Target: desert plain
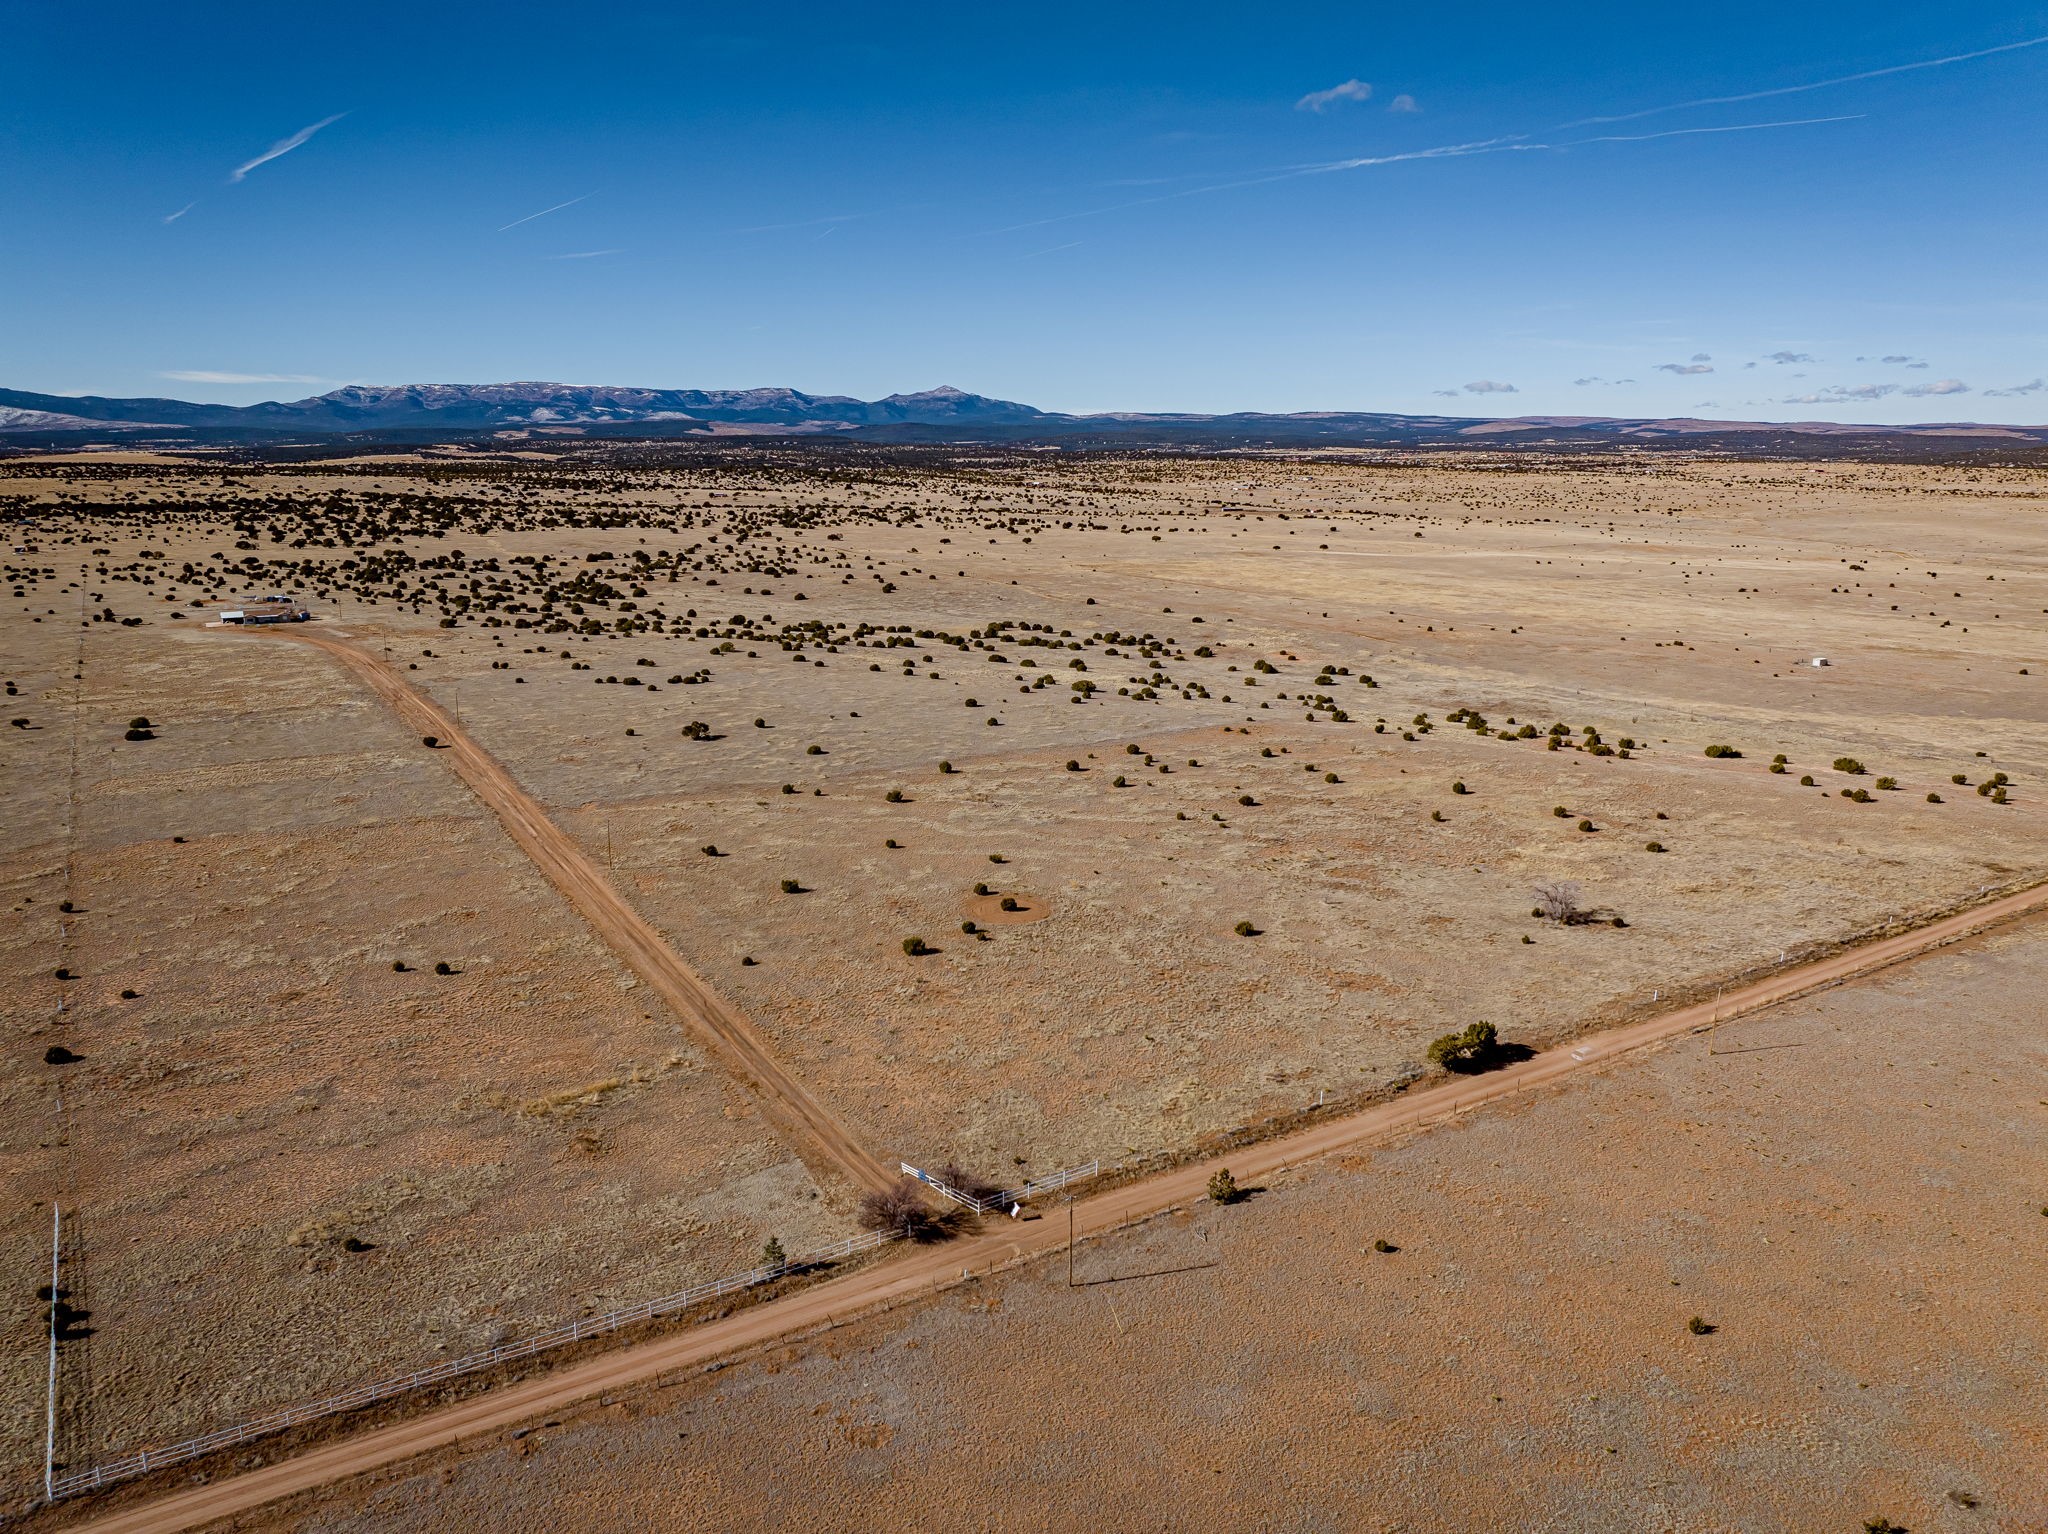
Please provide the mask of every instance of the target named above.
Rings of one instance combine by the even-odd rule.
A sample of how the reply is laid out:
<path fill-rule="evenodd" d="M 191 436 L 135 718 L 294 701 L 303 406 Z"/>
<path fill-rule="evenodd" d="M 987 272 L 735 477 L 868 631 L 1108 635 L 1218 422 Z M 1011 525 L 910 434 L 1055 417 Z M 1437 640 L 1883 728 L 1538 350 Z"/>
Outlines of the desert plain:
<path fill-rule="evenodd" d="M 58 1447 L 73 1468 L 529 1333 L 852 1234 L 862 1185 L 855 1169 L 621 956 L 362 666 L 451 719 L 876 1167 L 957 1165 L 1003 1185 L 1071 1166 L 1186 1154 L 1236 1130 L 1379 1100 L 1432 1076 L 1427 1044 L 1482 1020 L 1538 1051 L 2040 878 L 2048 619 L 2047 478 L 2024 466 L 1633 459 L 1178 457 L 742 447 L 273 464 L 83 456 L 0 464 L 12 539 L 0 633 L 7 697 L 4 1113 L 7 1399 L 42 1402 L 51 1201 L 68 1217 Z M 1073 1295 L 1049 1268 L 862 1322 L 857 1333 L 609 1407 L 434 1472 L 507 1528 L 581 1521 L 577 1459 L 635 1466 L 643 1522 L 715 1507 L 719 1527 L 887 1513 L 928 1528 L 1084 1523 L 1096 1487 L 1103 1526 L 1181 1527 L 1222 1496 L 1248 1527 L 1473 1527 L 1473 1507 L 1551 1528 L 1834 1527 L 1889 1507 L 1909 1526 L 2038 1526 L 2042 1070 L 2032 928 L 1744 1026 L 1796 1046 L 1725 1057 L 1692 1042 L 1383 1154 L 1303 1170 L 1241 1205 L 1185 1211 L 1089 1249 L 1098 1274 L 1190 1268 Z M 406 1482 L 283 1515 L 324 1527 L 425 1527 L 457 1517 Z M 25 1503 L 41 1483 L 44 1419 L 32 1408 L 0 1421 L 0 1449 Z M 277 591 L 314 620 L 257 632 L 218 625 L 219 613 Z M 1583 921 L 1535 915 L 1537 885 L 1576 885 Z"/>

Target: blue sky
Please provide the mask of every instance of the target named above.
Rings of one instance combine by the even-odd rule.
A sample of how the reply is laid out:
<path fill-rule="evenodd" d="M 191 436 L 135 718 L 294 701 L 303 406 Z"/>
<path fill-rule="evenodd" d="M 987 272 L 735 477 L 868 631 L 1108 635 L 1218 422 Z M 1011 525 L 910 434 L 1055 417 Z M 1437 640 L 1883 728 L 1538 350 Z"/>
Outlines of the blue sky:
<path fill-rule="evenodd" d="M 1053 408 L 1703 415 L 1771 419 L 2048 421 L 2048 198 L 2048 5 L 1722 4 L 895 7 L 364 3 L 343 7 L 26 0 L 9 9 L 9 85 L 0 111 L 0 384 L 35 390 L 248 401 L 313 394 L 343 382 L 551 380 L 692 387 L 779 385 L 866 397 L 946 383 Z"/>

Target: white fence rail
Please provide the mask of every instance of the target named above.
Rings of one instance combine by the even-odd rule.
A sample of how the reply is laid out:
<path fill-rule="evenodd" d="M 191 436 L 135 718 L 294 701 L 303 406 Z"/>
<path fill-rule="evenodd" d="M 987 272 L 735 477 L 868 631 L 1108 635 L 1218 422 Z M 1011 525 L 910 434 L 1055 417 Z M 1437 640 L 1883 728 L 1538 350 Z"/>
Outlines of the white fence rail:
<path fill-rule="evenodd" d="M 1006 1210 L 1038 1195 L 1055 1190 L 1097 1174 L 1100 1162 L 1092 1160 L 1086 1164 L 1057 1172 L 1019 1187 L 985 1196 L 978 1196 L 953 1187 L 936 1176 L 906 1162 L 899 1163 L 904 1174 L 914 1178 L 952 1202 L 980 1214 Z"/>
<path fill-rule="evenodd" d="M 407 1374 L 368 1383 L 322 1399 L 269 1413 L 167 1446 L 146 1450 L 101 1465 L 54 1478 L 48 1489 L 53 1500 L 96 1489 L 329 1416 L 352 1410 L 667 1314 L 765 1283 L 790 1273 L 829 1264 L 898 1239 L 899 1231 L 869 1232 L 776 1265 L 760 1267 L 597 1316 L 581 1319 L 533 1336 Z"/>

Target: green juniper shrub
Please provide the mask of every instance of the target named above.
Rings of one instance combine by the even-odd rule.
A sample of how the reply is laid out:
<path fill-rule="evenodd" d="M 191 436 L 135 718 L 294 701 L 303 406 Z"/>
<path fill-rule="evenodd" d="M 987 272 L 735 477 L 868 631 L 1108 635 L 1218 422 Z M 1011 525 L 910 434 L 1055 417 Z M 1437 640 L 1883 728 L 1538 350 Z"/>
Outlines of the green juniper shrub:
<path fill-rule="evenodd" d="M 1250 920 L 1240 920 L 1234 925 L 1233 932 L 1242 937 L 1248 937 L 1260 934 L 1259 930 Z"/>
<path fill-rule="evenodd" d="M 1470 1072 L 1481 1069 L 1497 1052 L 1499 1045 L 1497 1029 L 1491 1022 L 1476 1021 L 1460 1032 L 1445 1034 L 1432 1041 L 1425 1054 L 1429 1062 L 1453 1071 Z"/>
<path fill-rule="evenodd" d="M 1815 780 L 1809 773 L 1801 776 L 1799 781 L 1801 786 L 1815 786 Z"/>
<path fill-rule="evenodd" d="M 915 936 L 904 938 L 902 945 L 902 951 L 908 956 L 918 957 L 927 955 L 932 951 L 923 938 Z"/>
<path fill-rule="evenodd" d="M 1229 1169 L 1220 1169 L 1209 1178 L 1207 1186 L 1208 1197 L 1215 1203 L 1226 1205 L 1234 1203 L 1242 1197 L 1242 1192 Z"/>
<path fill-rule="evenodd" d="M 1863 775 L 1866 770 L 1863 764 L 1855 758 L 1844 756 L 1835 759 L 1832 764 L 1834 770 L 1850 775 Z"/>
<path fill-rule="evenodd" d="M 1939 804 L 1944 802 L 1941 795 L 1935 792 L 1929 792 L 1926 796 L 1926 802 L 1933 804 Z"/>

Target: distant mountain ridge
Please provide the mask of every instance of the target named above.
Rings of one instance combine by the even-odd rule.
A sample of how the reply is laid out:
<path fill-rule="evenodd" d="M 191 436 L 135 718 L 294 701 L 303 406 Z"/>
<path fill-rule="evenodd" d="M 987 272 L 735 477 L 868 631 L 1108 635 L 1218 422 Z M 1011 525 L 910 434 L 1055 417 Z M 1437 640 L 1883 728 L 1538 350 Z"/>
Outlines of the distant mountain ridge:
<path fill-rule="evenodd" d="M 1068 415 L 946 386 L 869 401 L 779 387 L 703 390 L 600 386 L 524 381 L 492 384 L 349 385 L 311 398 L 236 406 L 157 398 L 130 399 L 52 395 L 0 389 L 0 436 L 21 443 L 117 432 L 180 440 L 262 441 L 302 437 L 537 432 L 648 436 L 834 434 L 932 442 L 1068 439 L 1099 446 L 1128 441 L 1406 446 L 1606 446 L 1752 438 L 1759 444 L 1790 438 L 1941 439 L 2048 446 L 2048 428 L 1962 422 L 1907 425 L 1571 416 L 1474 417 L 1331 411 L 1215 414 L 1120 412 Z"/>

